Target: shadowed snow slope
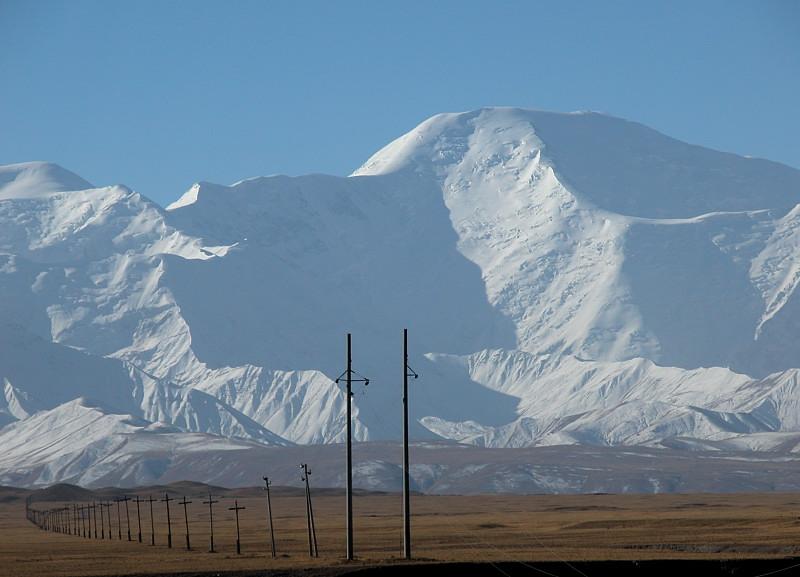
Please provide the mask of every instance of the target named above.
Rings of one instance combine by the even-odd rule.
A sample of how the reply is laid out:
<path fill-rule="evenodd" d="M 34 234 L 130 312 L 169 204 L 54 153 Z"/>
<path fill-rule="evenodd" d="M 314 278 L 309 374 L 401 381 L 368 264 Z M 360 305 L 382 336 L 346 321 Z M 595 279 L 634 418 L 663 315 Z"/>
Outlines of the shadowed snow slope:
<path fill-rule="evenodd" d="M 31 419 L 55 419 L 61 406 L 83 395 L 95 399 L 105 416 L 90 427 L 119 427 L 118 412 L 175 427 L 175 435 L 212 434 L 222 443 L 334 443 L 344 439 L 344 394 L 332 381 L 344 369 L 344 333 L 353 332 L 355 368 L 372 381 L 356 387 L 354 435 L 360 441 L 398 438 L 398 347 L 403 326 L 411 329 L 412 365 L 423 374 L 411 395 L 415 438 L 445 438 L 494 448 L 566 444 L 666 446 L 691 450 L 790 450 L 799 431 L 797 360 L 800 356 L 800 267 L 800 171 L 764 160 L 745 158 L 682 143 L 638 124 L 595 113 L 563 114 L 489 107 L 466 113 L 436 115 L 378 152 L 348 178 L 320 175 L 254 178 L 226 186 L 201 182 L 165 210 L 125 186 L 95 187 L 56 165 L 33 163 L 0 167 L 0 367 L 2 435 L 13 435 Z M 11 477 L 41 481 L 44 469 L 13 476 L 22 464 L 6 458 L 2 467 Z M 56 481 L 65 467 L 46 468 Z M 114 446 L 119 459 L 129 445 Z"/>

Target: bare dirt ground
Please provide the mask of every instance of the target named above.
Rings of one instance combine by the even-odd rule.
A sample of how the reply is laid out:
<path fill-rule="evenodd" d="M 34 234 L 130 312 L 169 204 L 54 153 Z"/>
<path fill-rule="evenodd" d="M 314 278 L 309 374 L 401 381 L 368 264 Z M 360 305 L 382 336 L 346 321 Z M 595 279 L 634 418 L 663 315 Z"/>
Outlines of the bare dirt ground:
<path fill-rule="evenodd" d="M 553 575 L 610 574 L 585 561 L 699 559 L 724 560 L 761 559 L 751 570 L 729 574 L 756 575 L 761 568 L 785 568 L 793 562 L 786 560 L 800 555 L 800 495 L 791 493 L 710 495 L 446 496 L 422 495 L 412 497 L 414 557 L 423 563 L 446 562 L 483 563 L 479 565 L 462 565 L 448 574 L 529 575 L 545 572 Z M 88 539 L 78 536 L 43 532 L 25 519 L 25 491 L 0 489 L 0 576 L 45 577 L 104 575 L 212 574 L 234 572 L 244 575 L 340 575 L 361 568 L 363 575 L 408 575 L 408 567 L 400 564 L 402 538 L 399 494 L 357 493 L 355 500 L 355 563 L 344 563 L 344 498 L 340 491 L 313 491 L 313 501 L 320 557 L 309 559 L 303 491 L 281 487 L 273 489 L 273 507 L 278 558 L 270 558 L 264 493 L 259 489 L 213 490 L 221 499 L 214 507 L 216 553 L 209 553 L 209 516 L 202 485 L 184 484 L 168 487 L 171 497 L 188 497 L 191 551 L 185 551 L 185 524 L 183 510 L 177 500 L 170 503 L 174 548 L 167 549 L 167 523 L 164 503 L 154 503 L 156 546 L 150 546 L 149 504 L 141 506 L 143 544 L 138 543 L 138 521 L 135 504 L 129 503 L 132 542 L 128 542 L 126 515 L 122 506 L 121 542 L 115 504 L 112 508 L 112 539 Z M 122 492 L 106 491 L 91 493 L 65 488 L 35 494 L 33 507 L 43 509 L 80 502 L 108 500 Z M 236 555 L 234 513 L 228 510 L 236 498 L 246 509 L 240 512 L 242 555 Z M 163 497 L 164 487 L 127 492 L 131 495 Z M 418 566 L 414 571 L 417 575 L 432 574 L 429 566 Z M 441 565 L 434 574 L 446 574 Z"/>

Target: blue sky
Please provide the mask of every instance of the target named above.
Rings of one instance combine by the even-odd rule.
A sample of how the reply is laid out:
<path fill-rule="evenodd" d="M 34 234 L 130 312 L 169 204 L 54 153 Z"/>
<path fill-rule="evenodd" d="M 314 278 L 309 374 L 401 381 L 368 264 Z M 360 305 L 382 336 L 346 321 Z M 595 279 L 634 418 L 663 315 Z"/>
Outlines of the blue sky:
<path fill-rule="evenodd" d="M 53 160 L 97 184 L 124 183 L 166 205 L 199 179 L 227 184 L 254 175 L 320 172 L 347 175 L 379 148 L 436 112 L 466 110 L 489 105 L 508 105 L 561 111 L 596 110 L 639 121 L 677 138 L 723 150 L 769 158 L 800 168 L 800 2 L 789 0 L 470 2 L 387 2 L 145 1 L 60 1 L 0 0 L 0 164 L 33 160 Z"/>

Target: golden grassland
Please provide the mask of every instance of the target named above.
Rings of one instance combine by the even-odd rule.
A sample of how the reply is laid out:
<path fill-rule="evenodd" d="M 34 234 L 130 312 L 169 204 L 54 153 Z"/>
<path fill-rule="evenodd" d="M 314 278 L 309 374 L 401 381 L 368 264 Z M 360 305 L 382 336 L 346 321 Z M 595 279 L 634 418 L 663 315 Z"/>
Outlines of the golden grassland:
<path fill-rule="evenodd" d="M 800 550 L 800 494 L 779 493 L 707 495 L 447 496 L 412 496 L 414 556 L 420 560 L 459 561 L 550 561 L 654 559 L 763 558 L 796 556 Z M 122 515 L 123 541 L 117 539 L 116 505 L 113 509 L 114 540 L 97 540 L 42 531 L 24 519 L 24 498 L 6 496 L 0 506 L 0 576 L 37 577 L 279 569 L 341 565 L 344 549 L 344 496 L 323 491 L 313 498 L 320 558 L 309 559 L 304 497 L 301 492 L 277 489 L 272 495 L 278 557 L 273 560 L 269 554 L 265 498 L 252 490 L 243 491 L 239 503 L 247 508 L 241 512 L 242 555 L 235 553 L 235 524 L 232 510 L 234 496 L 225 496 L 215 507 L 215 542 L 218 553 L 209 553 L 208 509 L 199 493 L 190 494 L 189 520 L 192 551 L 186 551 L 183 509 L 176 500 L 171 503 L 173 550 L 166 547 L 167 522 L 163 503 L 155 503 L 156 547 L 150 546 L 149 506 L 142 505 L 143 544 L 138 543 L 135 505 L 130 504 L 132 542 L 128 542 L 124 511 Z M 402 538 L 399 494 L 368 494 L 355 497 L 355 548 L 358 564 L 390 563 L 400 559 Z M 38 509 L 60 506 L 60 501 L 33 503 Z"/>

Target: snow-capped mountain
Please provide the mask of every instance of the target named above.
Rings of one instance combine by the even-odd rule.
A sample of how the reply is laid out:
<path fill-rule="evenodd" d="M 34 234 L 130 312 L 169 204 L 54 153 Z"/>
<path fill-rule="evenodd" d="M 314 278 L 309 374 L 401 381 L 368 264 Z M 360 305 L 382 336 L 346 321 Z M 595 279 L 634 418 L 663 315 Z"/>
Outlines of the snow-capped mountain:
<path fill-rule="evenodd" d="M 561 114 L 515 109 L 489 108 L 466 113 L 437 115 L 383 148 L 350 176 L 257 177 L 226 186 L 199 182 L 165 209 L 123 186 L 96 187 L 55 164 L 29 163 L 0 167 L 0 382 L 0 439 L 4 444 L 62 427 L 67 417 L 93 434 L 74 434 L 70 447 L 91 472 L 101 459 L 120 458 L 128 445 L 110 443 L 123 423 L 137 437 L 163 426 L 173 435 L 214 435 L 215 443 L 274 445 L 333 443 L 343 440 L 344 393 L 332 381 L 344 368 L 344 333 L 353 332 L 355 368 L 372 380 L 354 396 L 356 439 L 391 440 L 399 435 L 400 336 L 403 326 L 411 329 L 412 364 L 424 377 L 414 383 L 411 398 L 417 438 L 444 438 L 493 448 L 567 444 L 714 449 L 774 450 L 800 430 L 798 375 L 800 352 L 800 171 L 769 161 L 736 156 L 682 143 L 636 123 L 594 113 Z M 0 478 L 43 483 L 70 477 L 57 451 L 31 464 L 14 451 L 0 465 Z"/>

